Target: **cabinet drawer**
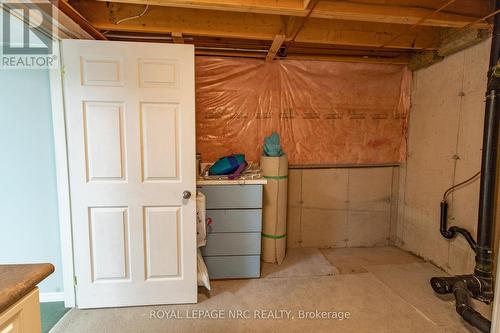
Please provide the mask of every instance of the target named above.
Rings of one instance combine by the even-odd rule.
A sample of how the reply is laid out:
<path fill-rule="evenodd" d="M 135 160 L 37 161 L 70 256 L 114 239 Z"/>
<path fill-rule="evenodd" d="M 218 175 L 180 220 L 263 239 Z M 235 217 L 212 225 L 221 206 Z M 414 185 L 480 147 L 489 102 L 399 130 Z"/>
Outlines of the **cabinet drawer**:
<path fill-rule="evenodd" d="M 211 185 L 207 186 L 202 186 L 198 187 L 199 191 L 206 195 L 206 209 L 228 209 L 235 208 L 239 209 L 252 208 L 262 208 L 262 185 Z"/>
<path fill-rule="evenodd" d="M 0 332 L 7 333 L 7 332 L 14 333 L 26 332 L 27 333 L 41 333 L 40 307 L 39 298 L 39 292 L 37 286 L 33 290 L 3 311 L 0 315 Z"/>
<path fill-rule="evenodd" d="M 215 256 L 228 255 L 232 256 L 245 255 L 260 255 L 261 247 L 261 233 L 212 233 L 207 235 L 207 241 L 206 246 L 202 248 L 202 252 L 203 256 Z"/>
<path fill-rule="evenodd" d="M 211 219 L 212 223 L 207 227 L 208 233 L 231 232 L 254 232 L 261 233 L 262 217 L 262 209 L 242 209 L 240 210 L 206 210 L 206 217 Z"/>
<path fill-rule="evenodd" d="M 215 256 L 213 257 L 206 257 L 204 258 L 209 274 L 209 279 L 248 278 L 256 278 L 260 277 L 260 256 Z"/>

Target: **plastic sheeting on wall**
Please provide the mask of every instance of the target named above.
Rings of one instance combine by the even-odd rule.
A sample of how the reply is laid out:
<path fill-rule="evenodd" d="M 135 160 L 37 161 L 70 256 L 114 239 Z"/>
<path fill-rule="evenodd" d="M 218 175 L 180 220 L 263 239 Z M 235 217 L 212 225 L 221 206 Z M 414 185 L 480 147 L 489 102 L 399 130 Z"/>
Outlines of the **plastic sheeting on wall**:
<path fill-rule="evenodd" d="M 396 65 L 289 60 L 267 63 L 259 59 L 196 57 L 196 108 L 197 152 L 201 153 L 203 161 L 214 161 L 222 156 L 234 153 L 245 153 L 247 161 L 259 161 L 264 137 L 276 130 L 280 135 L 291 165 L 390 163 L 403 161 L 406 154 L 406 143 L 407 117 L 410 106 L 410 94 L 411 72 L 404 66 Z"/>

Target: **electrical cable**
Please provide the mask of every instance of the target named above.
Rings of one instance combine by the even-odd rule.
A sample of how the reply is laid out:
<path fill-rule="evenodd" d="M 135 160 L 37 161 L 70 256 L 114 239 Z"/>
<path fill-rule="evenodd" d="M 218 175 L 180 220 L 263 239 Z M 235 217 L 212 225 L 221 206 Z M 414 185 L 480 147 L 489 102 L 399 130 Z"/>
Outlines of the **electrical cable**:
<path fill-rule="evenodd" d="M 126 21 L 139 18 L 145 15 L 148 9 L 149 9 L 149 5 L 146 5 L 146 6 L 142 12 L 138 15 L 122 19 L 119 20 L 115 22 L 116 25 L 120 24 Z"/>
<path fill-rule="evenodd" d="M 445 9 L 447 7 L 454 3 L 457 0 L 451 0 L 444 4 L 440 7 L 429 14 L 423 17 L 417 22 L 411 26 L 407 29 L 408 31 L 404 31 L 390 39 L 390 40 L 378 47 L 380 48 L 384 48 L 402 36 L 410 30 L 411 30 L 420 26 L 425 22 L 431 18 L 431 17 Z"/>
<path fill-rule="evenodd" d="M 473 180 L 482 173 L 480 171 L 478 172 L 468 179 L 451 187 L 445 191 L 443 197 L 443 201 L 446 201 L 447 196 L 452 192 L 459 187 L 468 183 Z"/>

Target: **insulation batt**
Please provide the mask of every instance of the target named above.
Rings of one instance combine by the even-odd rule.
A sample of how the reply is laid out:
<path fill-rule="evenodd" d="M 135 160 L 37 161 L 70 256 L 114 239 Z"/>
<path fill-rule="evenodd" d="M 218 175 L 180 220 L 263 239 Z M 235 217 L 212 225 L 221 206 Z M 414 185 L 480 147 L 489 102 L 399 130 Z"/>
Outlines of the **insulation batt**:
<path fill-rule="evenodd" d="M 410 106 L 411 72 L 404 66 L 398 65 L 285 60 L 268 63 L 258 59 L 245 59 L 209 57 L 196 57 L 196 110 L 197 150 L 206 161 L 214 161 L 222 156 L 239 152 L 245 153 L 247 161 L 259 161 L 264 137 L 275 131 L 280 134 L 284 151 L 288 154 L 290 164 L 337 164 L 392 163 L 404 161 L 406 153 L 407 118 Z"/>

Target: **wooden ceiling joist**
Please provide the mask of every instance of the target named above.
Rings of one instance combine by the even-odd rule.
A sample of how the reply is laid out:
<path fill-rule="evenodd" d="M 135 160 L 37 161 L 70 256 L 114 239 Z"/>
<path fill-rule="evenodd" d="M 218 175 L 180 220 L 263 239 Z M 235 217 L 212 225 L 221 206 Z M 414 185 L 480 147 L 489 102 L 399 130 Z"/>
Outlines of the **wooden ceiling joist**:
<path fill-rule="evenodd" d="M 110 0 L 100 0 L 104 2 L 116 2 L 132 4 L 136 4 L 171 7 L 221 11 L 240 12 L 265 14 L 295 16 L 305 16 L 304 5 L 309 1 L 297 0 L 282 0 L 278 1 L 270 0 L 254 0 L 250 2 L 242 0 Z"/>
<path fill-rule="evenodd" d="M 296 60 L 307 60 L 328 61 L 351 62 L 379 63 L 388 64 L 406 65 L 409 61 L 409 57 L 406 55 L 401 55 L 397 57 L 382 57 L 360 56 L 353 56 L 331 55 L 320 55 L 298 54 L 290 55 L 285 59 Z"/>
<path fill-rule="evenodd" d="M 266 53 L 254 52 L 251 51 L 247 52 L 239 51 L 223 50 L 201 49 L 197 48 L 196 50 L 195 48 L 195 55 L 202 56 L 219 56 L 228 57 L 251 58 L 259 58 L 263 59 L 266 57 Z"/>
<path fill-rule="evenodd" d="M 118 24 L 114 23 L 142 12 L 144 7 L 140 5 L 121 4 L 113 3 L 108 6 L 103 2 L 79 0 L 73 2 L 74 7 L 88 19 L 94 27 L 100 30 L 158 33 L 168 33 L 179 31 L 189 35 L 230 38 L 236 38 L 272 41 L 280 31 L 287 31 L 286 23 L 279 16 L 248 13 L 211 11 L 206 10 L 152 6 L 144 16 Z M 296 37 L 296 42 L 353 46 L 375 47 L 385 43 L 399 33 L 404 26 L 393 24 L 372 23 L 321 19 L 314 19 L 310 18 Z M 386 47 L 398 49 L 418 49 L 429 44 L 438 39 L 438 31 L 430 27 L 423 27 L 418 31 L 402 36 Z M 292 37 L 287 35 L 286 42 Z"/>
<path fill-rule="evenodd" d="M 82 14 L 73 8 L 68 2 L 64 1 L 50 0 L 50 2 L 62 12 L 70 18 L 84 30 L 96 40 L 106 40 L 107 38 L 91 24 L 88 21 Z"/>
<path fill-rule="evenodd" d="M 412 5 L 365 3 L 345 1 L 319 1 L 309 17 L 341 20 L 384 23 L 405 24 L 412 25 L 435 10 L 432 6 L 427 8 L 417 4 Z M 242 12 L 290 16 L 305 16 L 309 13 L 307 7 L 311 1 L 295 0 L 258 0 L 250 1 L 237 0 L 233 1 L 229 0 L 100 0 L 100 1 L 172 7 L 222 11 Z M 458 28 L 477 19 L 477 17 L 447 12 L 440 12 L 421 25 L 428 26 Z M 483 22 L 477 22 L 473 28 L 486 29 L 487 25 Z M 438 8 L 443 3 L 436 2 Z M 478 0 L 478 5 L 482 2 Z"/>
<path fill-rule="evenodd" d="M 266 61 L 270 62 L 270 61 L 274 60 L 286 37 L 286 36 L 282 34 L 277 34 L 274 38 L 270 48 L 266 56 Z"/>
<path fill-rule="evenodd" d="M 422 17 L 426 17 L 433 13 L 436 9 L 426 8 L 418 6 L 379 5 L 339 1 L 330 2 L 326 1 L 321 1 L 311 15 L 311 17 L 318 18 L 370 22 L 387 23 L 412 25 L 417 23 Z M 424 26 L 441 27 L 458 28 L 464 25 L 475 21 L 478 17 L 473 17 L 444 12 L 438 12 L 420 25 Z M 487 28 L 487 24 L 483 22 L 475 24 L 475 28 Z"/>
<path fill-rule="evenodd" d="M 172 38 L 174 43 L 179 44 L 184 44 L 184 40 L 183 36 L 181 32 L 172 32 L 171 35 Z"/>
<path fill-rule="evenodd" d="M 184 43 L 194 44 L 198 55 L 216 55 L 261 58 L 268 61 L 285 56 L 289 59 L 306 59 L 393 63 L 415 63 L 419 65 L 439 60 L 443 53 L 452 53 L 488 36 L 492 27 L 488 22 L 493 12 L 490 0 L 250 0 L 68 0 L 63 2 L 75 8 L 75 17 L 90 28 L 96 39 L 108 37 L 114 40 L 125 40 Z M 459 36 L 445 43 L 445 36 Z M 285 47 L 285 51 L 278 55 L 280 47 Z M 466 28 L 469 32 L 457 34 Z"/>
<path fill-rule="evenodd" d="M 102 30 L 159 33 L 169 33 L 181 30 L 184 34 L 217 37 L 226 37 L 250 39 L 273 40 L 274 36 L 283 28 L 283 22 L 279 16 L 271 15 L 261 15 L 250 13 L 208 11 L 196 9 L 177 8 L 173 9 L 168 7 L 150 6 L 146 14 L 142 17 L 116 24 L 116 22 L 128 17 L 132 17 L 143 11 L 144 6 L 112 3 L 108 6 L 105 2 L 87 1 L 73 1 L 73 6 L 90 21 L 95 28 Z"/>
<path fill-rule="evenodd" d="M 439 29 L 430 27 L 422 27 L 417 31 L 410 31 L 406 34 L 400 35 L 400 32 L 407 27 L 404 25 L 375 23 L 371 23 L 351 21 L 341 21 L 321 19 L 309 19 L 296 37 L 297 42 L 340 45 L 349 46 L 376 47 L 383 45 L 387 48 L 414 50 L 418 50 L 429 45 L 437 44 L 439 37 Z M 396 39 L 393 37 L 401 35 Z"/>

